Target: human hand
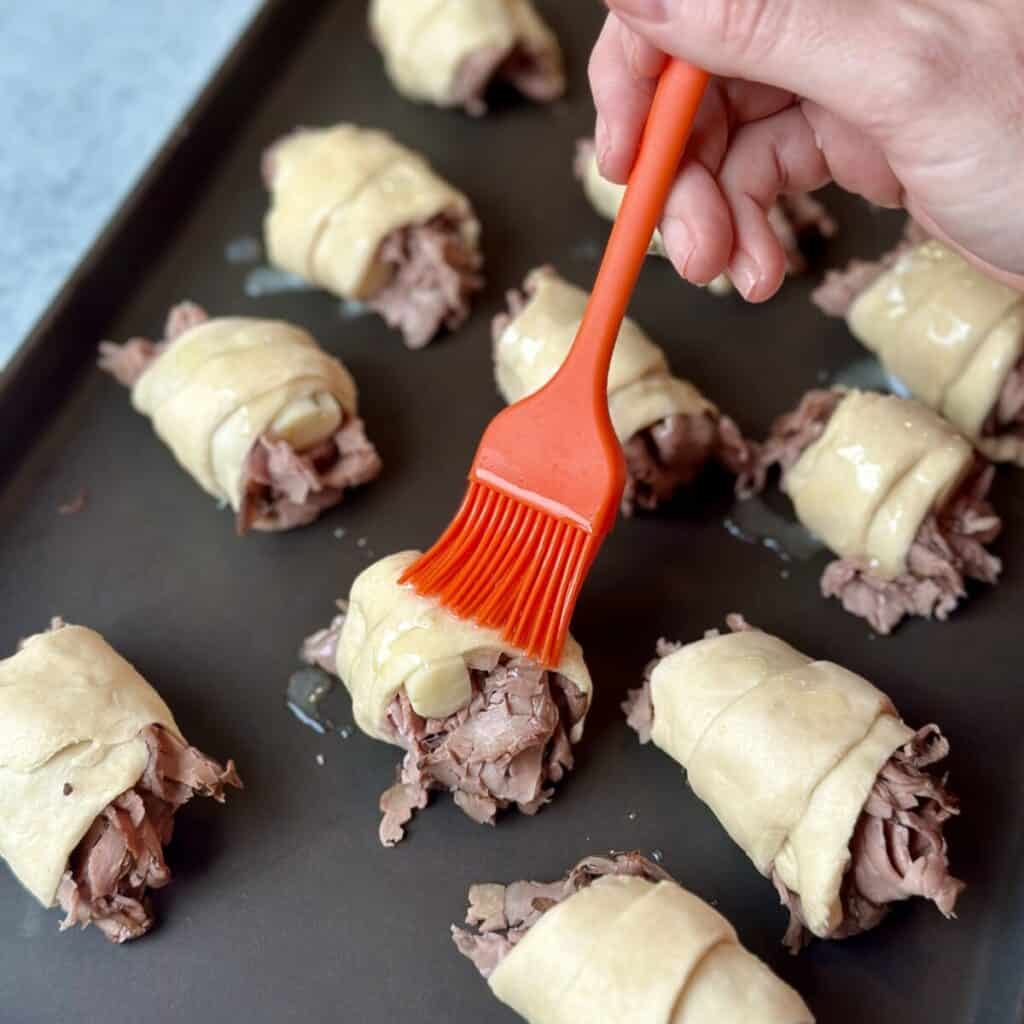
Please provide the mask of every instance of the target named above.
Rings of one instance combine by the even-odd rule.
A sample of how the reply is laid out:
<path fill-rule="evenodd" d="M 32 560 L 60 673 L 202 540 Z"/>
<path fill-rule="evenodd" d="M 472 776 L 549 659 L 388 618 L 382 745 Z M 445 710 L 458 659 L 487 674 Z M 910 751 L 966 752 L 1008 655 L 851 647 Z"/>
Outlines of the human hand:
<path fill-rule="evenodd" d="M 931 234 L 947 242 L 993 276 L 1024 289 L 1024 11 L 1019 0 L 665 0 L 605 0 L 611 11 L 591 58 L 590 77 L 598 113 L 596 140 L 600 171 L 612 181 L 626 182 L 658 78 L 670 53 L 715 73 L 661 225 L 666 249 L 680 275 L 704 285 L 726 269 L 745 298 L 760 302 L 774 295 L 784 278 L 785 258 L 765 214 L 779 194 L 817 189 L 831 181 L 884 207 L 904 207 Z"/>

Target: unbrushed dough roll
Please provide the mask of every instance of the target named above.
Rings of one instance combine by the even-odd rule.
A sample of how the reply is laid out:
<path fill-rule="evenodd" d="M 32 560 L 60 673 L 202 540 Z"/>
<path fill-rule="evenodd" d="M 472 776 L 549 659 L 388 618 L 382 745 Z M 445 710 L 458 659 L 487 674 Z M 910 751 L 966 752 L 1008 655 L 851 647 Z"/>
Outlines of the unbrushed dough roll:
<path fill-rule="evenodd" d="M 813 1024 L 813 1017 L 799 995 L 742 946 L 733 927 L 721 914 L 636 853 L 607 858 L 591 857 L 577 865 L 564 882 L 548 884 L 522 882 L 507 886 L 473 886 L 467 922 L 480 925 L 479 935 L 455 927 L 452 934 L 460 951 L 475 961 L 496 996 L 531 1024 L 723 1024 Z M 519 919 L 522 908 L 528 908 L 526 919 Z"/>
<path fill-rule="evenodd" d="M 865 679 L 834 663 L 813 660 L 774 636 L 748 626 L 736 616 L 730 620 L 737 632 L 710 635 L 684 646 L 659 645 L 660 658 L 649 668 L 645 683 L 624 705 L 631 725 L 686 769 L 688 782 L 762 874 L 772 879 L 795 919 L 786 941 L 799 949 L 801 927 L 822 938 L 840 937 L 877 925 L 889 901 L 924 894 L 950 916 L 962 884 L 949 876 L 941 824 L 957 807 L 940 782 L 921 770 L 945 755 L 949 747 L 933 725 L 917 733 L 902 722 L 888 697 Z"/>
<path fill-rule="evenodd" d="M 240 785 L 231 763 L 225 770 L 187 746 L 166 704 L 140 674 L 95 631 L 56 620 L 52 629 L 24 640 L 18 653 L 0 662 L 0 853 L 20 881 L 45 908 L 60 902 L 69 915 L 64 927 L 95 922 L 114 942 L 136 937 L 152 924 L 144 891 L 170 881 L 160 847 L 170 839 L 171 814 L 197 791 L 223 799 L 223 784 Z M 130 839 L 122 873 L 89 872 L 89 854 L 106 829 L 106 822 Z M 137 786 L 147 794 L 146 806 L 134 790 Z M 109 892 L 95 889 L 107 883 Z"/>
<path fill-rule="evenodd" d="M 426 160 L 385 133 L 348 123 L 326 128 L 298 130 L 275 143 L 265 156 L 264 172 L 273 200 L 263 224 L 269 261 L 347 300 L 367 303 L 402 331 L 410 348 L 425 345 L 442 325 L 458 326 L 468 314 L 470 295 L 482 285 L 477 274 L 482 261 L 479 250 L 480 227 L 468 199 L 434 172 Z"/>
<path fill-rule="evenodd" d="M 408 98 L 445 107 L 465 107 L 469 113 L 484 114 L 487 85 L 497 77 L 508 81 L 526 95 L 542 103 L 558 98 L 565 90 L 563 60 L 557 38 L 537 12 L 531 0 L 371 0 L 369 20 L 373 38 L 384 55 L 387 71 L 396 88 Z"/>
<path fill-rule="evenodd" d="M 340 677 L 352 698 L 353 716 L 360 729 L 373 738 L 404 747 L 407 752 L 402 783 L 383 797 L 382 840 L 388 845 L 401 839 L 401 827 L 415 808 L 425 806 L 427 788 L 450 788 L 461 808 L 479 820 L 492 820 L 496 811 L 512 801 L 531 814 L 550 796 L 543 783 L 557 781 L 572 762 L 569 745 L 580 740 L 593 686 L 578 643 L 568 636 L 558 670 L 546 672 L 494 631 L 455 616 L 436 601 L 420 596 L 411 586 L 398 584 L 402 573 L 416 560 L 419 552 L 406 551 L 383 558 L 362 572 L 352 585 L 347 605 L 331 626 L 306 640 L 304 659 Z M 400 801 L 408 806 L 388 818 Z"/>
<path fill-rule="evenodd" d="M 802 522 L 840 556 L 864 560 L 879 577 L 890 579 L 906 572 L 908 552 L 926 516 L 949 498 L 971 470 L 974 456 L 971 444 L 939 416 L 918 403 L 893 396 L 853 391 L 842 397 L 819 439 L 808 445 L 784 478 L 784 486 Z"/>
<path fill-rule="evenodd" d="M 720 412 L 693 384 L 672 374 L 664 353 L 631 318 L 624 319 L 611 363 L 608 385 L 609 408 L 614 429 L 625 450 L 628 471 L 623 511 L 630 512 L 634 503 L 648 509 L 669 498 L 679 485 L 690 483 L 712 456 L 736 473 L 747 469 L 753 454 L 734 423 Z M 506 402 L 513 403 L 540 389 L 553 376 L 565 360 L 581 322 L 589 296 L 587 292 L 565 281 L 552 267 L 540 267 L 528 276 L 522 293 L 509 293 L 510 313 L 496 318 L 493 329 L 495 374 L 499 391 Z"/>
<path fill-rule="evenodd" d="M 908 249 L 854 298 L 846 314 L 851 331 L 867 348 L 876 353 L 887 370 L 900 379 L 917 399 L 938 411 L 969 437 L 978 440 L 982 450 L 991 457 L 999 457 L 1001 441 L 986 426 L 1024 352 L 1024 295 L 988 277 L 940 241 L 929 240 Z"/>
<path fill-rule="evenodd" d="M 171 312 L 165 341 L 157 345 L 139 338 L 121 347 L 103 343 L 101 365 L 132 388 L 132 405 L 151 420 L 154 430 L 174 454 L 181 466 L 211 495 L 229 505 L 236 513 L 239 529 L 285 529 L 308 522 L 340 500 L 346 488 L 366 482 L 380 471 L 379 457 L 365 437 L 358 415 L 356 384 L 341 362 L 323 351 L 307 331 L 284 322 L 236 317 L 208 319 L 201 309 L 186 303 Z"/>

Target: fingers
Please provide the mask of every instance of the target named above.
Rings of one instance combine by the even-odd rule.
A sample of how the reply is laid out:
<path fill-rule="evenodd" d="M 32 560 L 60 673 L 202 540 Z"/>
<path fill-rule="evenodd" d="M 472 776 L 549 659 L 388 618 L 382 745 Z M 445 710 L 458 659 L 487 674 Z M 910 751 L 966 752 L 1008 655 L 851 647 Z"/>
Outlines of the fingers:
<path fill-rule="evenodd" d="M 590 60 L 589 75 L 597 111 L 595 141 L 599 166 L 604 177 L 625 184 L 633 164 L 640 138 L 659 78 L 668 58 L 625 26 L 612 14 L 606 21 Z"/>
<path fill-rule="evenodd" d="M 660 226 L 667 254 L 679 275 L 695 284 L 706 285 L 720 273 L 729 259 L 733 246 L 733 224 L 728 205 L 710 171 L 701 163 L 692 160 L 685 165 L 670 195 Z"/>
<path fill-rule="evenodd" d="M 687 60 L 720 75 L 762 82 L 805 96 L 852 117 L 870 106 L 875 77 L 882 84 L 887 76 L 871 72 L 880 54 L 890 54 L 889 65 L 902 58 L 892 57 L 893 41 L 885 38 L 886 26 L 891 26 L 894 18 L 882 16 L 895 0 L 833 0 L 827 4 L 817 0 L 605 0 L 614 15 L 661 51 Z"/>
<path fill-rule="evenodd" d="M 778 290 L 785 276 L 786 258 L 778 239 L 767 218 L 767 212 L 782 192 L 814 191 L 830 181 L 829 166 L 817 143 L 813 130 L 799 107 L 792 107 L 766 119 L 743 126 L 736 134 L 717 179 L 732 216 L 734 241 L 727 269 L 737 288 L 749 301 L 758 302 L 768 299 Z"/>

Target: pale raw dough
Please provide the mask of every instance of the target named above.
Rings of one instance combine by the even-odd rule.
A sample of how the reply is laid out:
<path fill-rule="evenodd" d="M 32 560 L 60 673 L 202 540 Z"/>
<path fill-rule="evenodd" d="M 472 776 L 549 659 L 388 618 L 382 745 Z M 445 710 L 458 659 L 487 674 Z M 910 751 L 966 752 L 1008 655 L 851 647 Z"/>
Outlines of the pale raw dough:
<path fill-rule="evenodd" d="M 398 585 L 399 576 L 419 557 L 419 552 L 407 551 L 388 556 L 363 571 L 352 584 L 347 613 L 337 647 L 337 673 L 351 694 L 355 721 L 366 734 L 387 742 L 397 742 L 387 725 L 387 711 L 403 685 L 415 712 L 425 718 L 445 718 L 464 707 L 471 699 L 471 683 L 467 660 L 477 653 L 500 651 L 518 657 L 524 652 L 503 640 L 499 633 L 455 616 L 434 600 L 420 596 L 411 586 Z M 571 681 L 589 701 L 593 686 L 578 643 L 569 636 L 557 671 Z M 569 739 L 576 743 L 582 734 L 583 718 L 573 726 Z"/>
<path fill-rule="evenodd" d="M 799 895 L 809 930 L 825 937 L 843 920 L 840 885 L 850 861 L 849 844 L 855 825 L 878 774 L 891 755 L 914 735 L 900 720 L 888 697 L 861 677 L 837 665 L 811 659 L 777 638 L 756 629 L 709 637 L 686 646 L 661 660 L 651 675 L 651 694 L 654 710 L 653 741 L 687 770 L 689 784 L 765 876 L 775 869 L 790 889 Z"/>
<path fill-rule="evenodd" d="M 181 737 L 170 711 L 154 689 L 97 633 L 81 626 L 65 626 L 27 638 L 20 652 L 0 662 L 0 852 L 18 879 L 44 906 L 52 906 L 69 857 L 95 819 L 112 800 L 136 784 L 147 764 L 147 745 L 139 733 L 154 723 Z"/>
<path fill-rule="evenodd" d="M 588 300 L 588 293 L 566 282 L 552 268 L 544 267 L 533 272 L 527 280 L 527 291 L 533 291 L 524 308 L 510 322 L 496 342 L 494 352 L 497 387 L 506 401 L 512 403 L 540 389 L 562 365 L 575 337 Z M 610 367 L 608 387 L 611 418 L 619 440 L 624 442 L 638 432 L 674 414 L 693 415 L 718 411 L 691 383 L 672 375 L 665 355 L 632 319 L 624 319 Z"/>
<path fill-rule="evenodd" d="M 783 482 L 801 521 L 839 556 L 863 559 L 877 577 L 892 578 L 906 572 L 906 556 L 926 516 L 949 498 L 973 465 L 973 446 L 946 421 L 918 402 L 889 395 L 851 391 L 844 397 L 830 419 L 822 436 L 806 448 Z"/>
<path fill-rule="evenodd" d="M 327 128 L 299 130 L 274 145 L 270 155 L 272 204 L 264 223 L 268 257 L 273 264 L 298 275 L 347 300 L 365 301 L 387 284 L 391 272 L 379 258 L 380 247 L 388 236 L 402 227 L 423 224 L 442 214 L 452 214 L 467 245 L 477 247 L 480 231 L 468 199 L 437 175 L 422 156 L 396 142 L 388 134 L 347 124 Z"/>
<path fill-rule="evenodd" d="M 285 322 L 242 318 L 217 318 L 200 323 L 179 336 L 146 370 L 131 390 L 134 408 L 149 417 L 158 436 L 171 448 L 180 464 L 209 493 L 238 511 L 243 497 L 243 469 L 250 450 L 261 435 L 288 442 L 300 453 L 333 436 L 345 418 L 357 415 L 357 393 L 353 379 L 341 362 L 322 351 L 309 333 Z"/>
<path fill-rule="evenodd" d="M 496 996 L 532 1024 L 727 1024 L 812 1024 L 814 1019 L 798 994 L 743 948 L 730 922 L 696 896 L 671 881 L 653 882 L 637 877 L 607 875 L 545 912 L 491 974 L 489 984 Z"/>
<path fill-rule="evenodd" d="M 887 371 L 900 379 L 917 399 L 941 413 L 969 437 L 977 438 L 999 397 L 1007 377 L 1024 353 L 1024 295 L 991 279 L 941 242 L 929 240 L 906 253 L 852 303 L 847 320 L 854 335 L 880 358 Z"/>
<path fill-rule="evenodd" d="M 626 191 L 626 187 L 610 181 L 602 176 L 598 167 L 596 153 L 590 152 L 581 162 L 578 170 L 585 193 L 596 211 L 608 220 L 615 221 Z M 707 287 L 712 293 L 720 296 L 728 294 L 734 289 L 728 275 L 723 273 L 710 282 Z M 661 257 L 667 256 L 663 238 L 660 229 L 656 229 L 648 251 L 653 255 Z"/>
<path fill-rule="evenodd" d="M 530 0 L 372 0 L 370 11 L 371 34 L 384 55 L 388 74 L 399 91 L 411 99 L 448 107 L 459 103 L 457 83 L 464 62 L 480 53 L 491 52 L 507 56 L 520 46 L 528 52 L 541 52 L 561 56 L 557 38 L 539 15 Z"/>

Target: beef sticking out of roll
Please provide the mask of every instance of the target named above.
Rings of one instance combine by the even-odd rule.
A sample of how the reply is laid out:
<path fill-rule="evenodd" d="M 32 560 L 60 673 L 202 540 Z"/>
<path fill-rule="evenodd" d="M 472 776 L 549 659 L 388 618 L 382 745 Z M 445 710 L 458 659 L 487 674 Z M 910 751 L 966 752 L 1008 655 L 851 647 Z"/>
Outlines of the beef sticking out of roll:
<path fill-rule="evenodd" d="M 384 56 L 387 72 L 397 90 L 410 99 L 446 108 L 459 106 L 476 117 L 487 113 L 486 95 L 492 82 L 505 82 L 528 98 L 540 103 L 552 102 L 564 93 L 566 84 L 562 52 L 556 37 L 528 0 L 372 0 L 369 18 L 372 37 Z"/>
<path fill-rule="evenodd" d="M 886 370 L 900 380 L 917 399 L 944 415 L 990 459 L 1024 464 L 1024 295 L 988 277 L 943 243 L 923 236 L 920 229 L 911 222 L 905 240 L 878 261 L 855 261 L 843 272 L 830 272 L 813 299 L 828 314 L 845 318 L 853 334 L 880 359 Z"/>
<path fill-rule="evenodd" d="M 608 387 L 611 418 L 626 458 L 627 478 L 623 499 L 623 514 L 631 514 L 635 507 L 651 510 L 668 501 L 678 489 L 693 482 L 708 464 L 715 461 L 736 475 L 752 471 L 757 455 L 732 419 L 724 415 L 689 382 L 672 375 L 664 352 L 628 317 L 623 323 L 611 364 Z M 563 280 L 551 267 L 541 267 L 528 275 L 522 292 L 509 292 L 509 311 L 496 317 L 493 326 L 495 372 L 499 390 L 506 402 L 513 403 L 541 388 L 554 374 L 565 359 L 581 321 L 588 298 L 587 293 Z"/>
<path fill-rule="evenodd" d="M 825 939 L 840 939 L 876 927 L 893 902 L 919 897 L 931 900 L 949 918 L 964 884 L 949 874 L 944 823 L 958 811 L 957 802 L 931 768 L 948 754 L 949 744 L 935 724 L 915 731 L 903 723 L 888 697 L 863 678 L 833 663 L 812 660 L 780 639 L 748 626 L 739 615 L 729 616 L 730 633 L 709 632 L 704 639 L 684 646 L 662 642 L 639 687 L 622 706 L 643 744 L 651 740 L 686 770 L 688 783 L 765 876 L 771 878 L 791 918 L 784 942 L 795 953 L 812 934 Z"/>
<path fill-rule="evenodd" d="M 487 980 L 496 997 L 532 1024 L 620 1024 L 625 1021 L 657 1021 L 666 1024 L 813 1024 L 813 1017 L 799 995 L 743 947 L 730 923 L 706 903 L 674 882 L 669 874 L 636 852 L 584 858 L 562 880 L 551 883 L 522 882 L 475 885 L 469 890 L 468 929 L 452 927 L 453 942 Z"/>
<path fill-rule="evenodd" d="M 172 878 L 162 851 L 171 839 L 176 811 L 197 794 L 224 801 L 224 786 L 242 787 L 232 761 L 225 768 L 187 744 L 165 703 L 135 669 L 92 630 L 54 620 L 51 630 L 25 639 L 18 653 L 0 662 L 0 852 L 18 879 L 44 907 L 59 904 L 66 914 L 62 929 L 93 924 L 111 941 L 119 944 L 148 932 L 154 920 L 149 891 L 167 885 Z"/>
<path fill-rule="evenodd" d="M 375 562 L 354 581 L 347 604 L 329 627 L 306 639 L 302 658 L 341 679 L 351 695 L 355 722 L 365 734 L 406 750 L 395 784 L 381 796 L 380 841 L 388 847 L 403 839 L 405 825 L 415 811 L 426 806 L 430 790 L 449 790 L 458 806 L 477 822 L 493 824 L 498 811 L 512 805 L 532 815 L 551 799 L 554 787 L 573 766 L 572 744 L 579 742 L 590 701 L 591 681 L 578 644 L 570 636 L 557 671 L 543 669 L 493 631 L 464 620 L 397 581 L 419 554 L 406 551 Z"/>
<path fill-rule="evenodd" d="M 368 305 L 402 333 L 408 348 L 422 348 L 444 327 L 457 329 L 469 315 L 471 298 L 484 285 L 479 273 L 483 261 L 479 246 L 480 226 L 468 199 L 436 174 L 421 155 L 403 146 L 383 132 L 343 123 L 329 128 L 298 130 L 275 143 L 263 157 L 263 176 L 273 202 L 263 224 L 269 261 L 346 300 Z"/>
<path fill-rule="evenodd" d="M 846 610 L 867 620 L 876 631 L 887 635 L 907 614 L 945 620 L 966 595 L 966 579 L 995 583 L 1002 565 L 985 547 L 998 536 L 1002 526 L 987 497 L 995 471 L 949 423 L 916 401 L 859 391 L 819 390 L 807 393 L 796 410 L 779 418 L 760 451 L 757 469 L 737 483 L 742 497 L 763 489 L 769 469 L 778 465 L 782 470 L 781 486 L 792 500 L 799 520 L 840 558 L 827 566 L 820 585 L 824 596 L 839 598 Z"/>
<path fill-rule="evenodd" d="M 347 491 L 375 479 L 382 465 L 359 417 L 356 386 L 344 365 L 322 351 L 307 332 L 284 322 L 243 318 L 211 318 L 192 302 L 172 308 L 161 343 L 138 337 L 121 346 L 102 342 L 100 367 L 131 389 L 133 406 L 151 419 L 154 429 L 182 465 L 205 490 L 234 509 L 239 534 L 250 530 L 285 530 L 312 522 L 325 510 L 339 503 Z"/>

